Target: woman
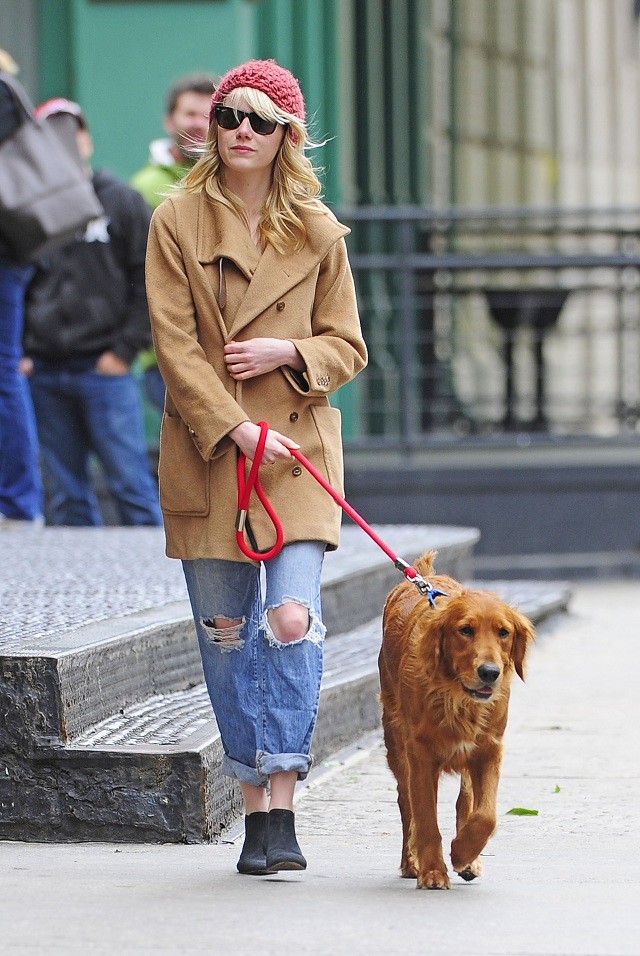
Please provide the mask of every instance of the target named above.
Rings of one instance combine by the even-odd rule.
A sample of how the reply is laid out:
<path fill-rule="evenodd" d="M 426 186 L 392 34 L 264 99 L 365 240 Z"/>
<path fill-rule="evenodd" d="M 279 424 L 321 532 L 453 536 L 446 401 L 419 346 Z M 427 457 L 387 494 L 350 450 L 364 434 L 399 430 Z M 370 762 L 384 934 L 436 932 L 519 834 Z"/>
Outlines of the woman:
<path fill-rule="evenodd" d="M 161 437 L 159 476 L 168 555 L 182 560 L 202 656 L 203 670 L 225 750 L 222 772 L 238 778 L 245 805 L 245 839 L 237 869 L 255 875 L 307 866 L 295 836 L 293 797 L 296 780 L 306 777 L 312 760 L 309 751 L 318 705 L 325 628 L 320 617 L 320 576 L 324 552 L 339 544 L 340 511 L 328 494 L 294 462 L 290 449 L 299 447 L 334 486 L 342 487 L 340 412 L 329 404 L 327 395 L 350 380 L 365 366 L 366 358 L 344 238 L 347 231 L 318 199 L 320 184 L 304 149 L 309 145 L 302 92 L 294 76 L 272 60 L 247 62 L 227 72 L 214 92 L 204 153 L 185 178 L 176 196 L 166 199 L 153 214 L 147 257 L 148 298 L 158 362 L 167 390 Z M 260 565 L 245 558 L 235 541 L 237 454 L 254 457 L 262 420 L 269 422 L 260 480 L 285 528 L 285 545 L 277 556 L 265 562 L 266 592 L 261 596 Z M 246 528 L 261 552 L 273 543 L 273 531 L 264 511 L 251 500 Z"/>

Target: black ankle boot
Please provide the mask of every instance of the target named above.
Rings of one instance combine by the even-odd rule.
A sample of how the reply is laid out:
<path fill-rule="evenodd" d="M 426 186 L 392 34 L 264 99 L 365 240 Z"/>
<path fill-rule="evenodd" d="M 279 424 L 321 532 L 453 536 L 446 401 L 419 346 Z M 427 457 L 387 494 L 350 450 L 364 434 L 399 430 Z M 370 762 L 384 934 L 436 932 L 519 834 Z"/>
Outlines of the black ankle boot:
<path fill-rule="evenodd" d="M 268 817 L 266 844 L 266 866 L 268 874 L 282 870 L 305 870 L 307 865 L 306 860 L 302 854 L 295 833 L 295 819 L 293 811 L 285 809 L 274 809 L 269 812 Z"/>
<path fill-rule="evenodd" d="M 265 856 L 265 845 L 268 820 L 268 813 L 258 811 L 245 816 L 245 838 L 240 857 L 237 864 L 237 869 L 241 874 L 252 875 L 263 875 L 267 872 Z"/>

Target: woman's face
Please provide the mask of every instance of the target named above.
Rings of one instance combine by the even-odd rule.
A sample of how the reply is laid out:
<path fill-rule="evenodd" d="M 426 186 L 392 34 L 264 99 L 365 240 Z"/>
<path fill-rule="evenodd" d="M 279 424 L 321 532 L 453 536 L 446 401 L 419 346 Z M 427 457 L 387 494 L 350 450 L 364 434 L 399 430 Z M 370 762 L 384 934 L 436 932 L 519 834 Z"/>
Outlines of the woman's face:
<path fill-rule="evenodd" d="M 286 133 L 286 127 L 279 124 L 272 134 L 264 135 L 254 132 L 250 124 L 249 118 L 245 117 L 236 130 L 227 130 L 218 125 L 217 132 L 218 151 L 222 162 L 229 172 L 245 174 L 270 170 Z M 251 112 L 251 107 L 245 102 L 233 103 L 236 109 L 246 112 Z M 222 104 L 227 105 L 226 98 Z"/>

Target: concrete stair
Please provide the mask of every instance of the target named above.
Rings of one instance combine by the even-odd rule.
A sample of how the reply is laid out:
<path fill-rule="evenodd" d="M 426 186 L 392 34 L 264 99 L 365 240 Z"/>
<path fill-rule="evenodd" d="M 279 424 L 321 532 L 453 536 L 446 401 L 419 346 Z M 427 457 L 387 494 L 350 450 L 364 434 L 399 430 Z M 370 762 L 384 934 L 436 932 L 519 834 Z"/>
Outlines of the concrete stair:
<path fill-rule="evenodd" d="M 3 619 L 0 625 L 0 839 L 47 841 L 207 842 L 215 839 L 240 813 L 239 791 L 235 782 L 217 772 L 223 751 L 202 678 L 197 646 L 180 565 L 164 557 L 162 532 L 155 529 L 47 529 L 6 534 L 3 541 L 9 576 L 2 586 Z M 341 550 L 327 555 L 322 582 L 324 617 L 328 630 L 319 717 L 312 750 L 319 762 L 379 724 L 376 660 L 380 641 L 380 613 L 387 591 L 402 578 L 391 562 L 361 530 L 345 526 Z M 464 581 L 472 578 L 476 529 L 423 526 L 382 526 L 377 533 L 409 562 L 426 549 L 438 550 L 437 569 Z M 562 586 L 491 583 L 536 619 L 566 606 L 568 591 Z"/>

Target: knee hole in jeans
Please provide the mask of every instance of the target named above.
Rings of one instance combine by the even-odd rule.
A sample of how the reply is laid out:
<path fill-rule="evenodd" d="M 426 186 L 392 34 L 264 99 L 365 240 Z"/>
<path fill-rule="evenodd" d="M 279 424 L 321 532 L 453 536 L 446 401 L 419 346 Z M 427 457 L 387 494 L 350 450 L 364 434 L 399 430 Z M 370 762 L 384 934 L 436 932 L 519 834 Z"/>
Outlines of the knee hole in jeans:
<path fill-rule="evenodd" d="M 244 640 L 240 636 L 242 628 L 245 622 L 245 618 L 229 618 L 222 616 L 215 616 L 212 618 L 201 619 L 201 623 L 205 633 L 206 638 L 212 645 L 217 645 L 220 649 L 229 651 L 235 649 L 240 650 L 244 645 Z"/>
<path fill-rule="evenodd" d="M 313 643 L 320 644 L 324 638 L 327 629 L 307 604 L 292 598 L 285 598 L 280 605 L 267 608 L 263 620 L 263 626 L 267 639 L 272 646 L 281 647 L 299 643 L 303 640 L 309 640 Z"/>

